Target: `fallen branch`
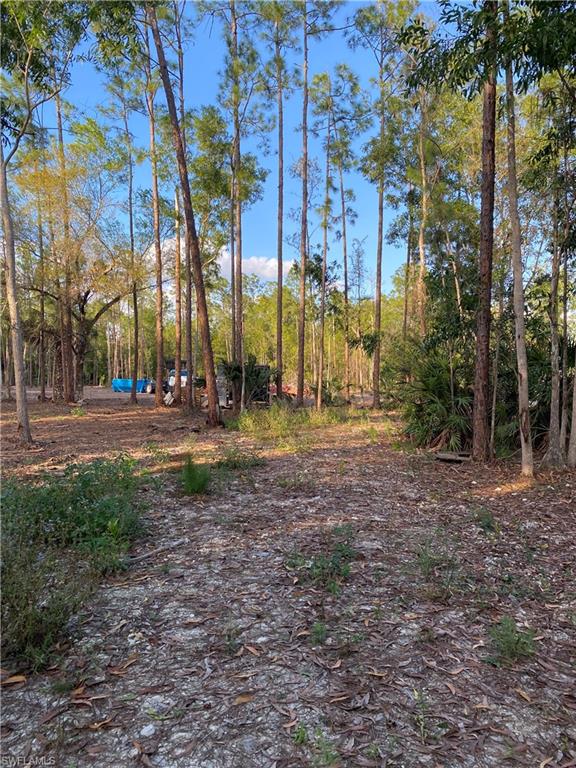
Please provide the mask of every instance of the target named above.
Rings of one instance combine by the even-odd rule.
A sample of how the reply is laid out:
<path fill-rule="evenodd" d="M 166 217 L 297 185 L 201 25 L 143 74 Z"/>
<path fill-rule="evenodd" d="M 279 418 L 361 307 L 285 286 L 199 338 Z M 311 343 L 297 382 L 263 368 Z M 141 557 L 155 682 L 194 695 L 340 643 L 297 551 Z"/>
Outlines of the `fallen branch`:
<path fill-rule="evenodd" d="M 167 550 L 172 549 L 183 544 L 187 542 L 187 539 L 180 539 L 172 543 L 163 545 L 155 549 L 141 555 L 126 558 L 129 565 L 130 564 L 142 561 L 151 557 L 157 554 Z"/>

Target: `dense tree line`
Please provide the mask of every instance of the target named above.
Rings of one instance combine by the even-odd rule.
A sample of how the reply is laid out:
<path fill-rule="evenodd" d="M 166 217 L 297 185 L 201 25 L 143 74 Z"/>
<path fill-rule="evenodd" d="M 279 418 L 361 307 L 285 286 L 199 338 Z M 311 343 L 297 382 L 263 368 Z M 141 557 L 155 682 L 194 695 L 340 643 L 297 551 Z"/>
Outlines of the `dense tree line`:
<path fill-rule="evenodd" d="M 465 6 L 444 0 L 434 24 L 409 0 L 344 5 L 318 0 L 219 0 L 215 2 L 5 2 L 2 6 L 4 84 L 0 184 L 3 230 L 2 374 L 8 396 L 15 390 L 19 431 L 25 443 L 32 440 L 26 404 L 25 386 L 38 385 L 41 399 L 76 401 L 85 383 L 106 383 L 119 374 L 132 379 L 131 401 L 137 402 L 136 379 L 146 376 L 156 378 L 156 403 L 161 408 L 165 357 L 205 378 L 210 425 L 219 423 L 215 365 L 225 359 L 235 370 L 235 408 L 245 407 L 245 362 L 253 359 L 273 366 L 278 394 L 292 384 L 297 404 L 313 393 L 318 408 L 358 392 L 371 393 L 373 406 L 401 408 L 409 434 L 420 444 L 472 450 L 476 459 L 521 449 L 523 473 L 532 475 L 536 448 L 549 466 L 576 465 L 575 291 L 576 252 L 576 10 L 572 2 L 488 1 Z M 259 205 L 267 173 L 276 175 L 277 197 L 276 281 L 266 283 L 244 274 L 246 209 Z M 185 55 L 208 20 L 225 40 L 220 85 L 209 105 L 194 101 L 194 73 L 185 71 Z M 84 116 L 65 100 L 80 58 L 89 58 L 107 85 L 100 110 Z M 366 217 L 356 210 L 351 173 L 361 173 L 373 186 L 376 253 L 365 254 Z M 301 155 L 290 169 L 284 163 L 286 99 L 299 102 Z M 313 47 L 336 36 L 348 47 L 347 61 L 328 71 L 311 71 Z M 384 243 L 404 247 L 406 258 L 387 296 L 382 291 Z M 271 172 L 251 149 L 255 137 L 276 152 L 277 163 Z M 374 68 L 367 83 L 354 70 L 355 51 L 367 53 Z M 284 193 L 287 174 L 299 181 L 301 193 L 292 211 Z M 182 392 L 177 374 L 176 404 L 194 408 L 193 378 Z M 148 120 L 148 144 L 136 141 L 135 121 Z M 230 274 L 221 274 L 218 259 L 224 247 L 230 258 Z M 56 130 L 46 129 L 44 105 L 54 110 Z M 139 167 L 149 170 L 149 187 L 134 182 Z M 387 228 L 385 208 L 396 212 Z M 287 252 L 294 264 L 286 276 Z"/>

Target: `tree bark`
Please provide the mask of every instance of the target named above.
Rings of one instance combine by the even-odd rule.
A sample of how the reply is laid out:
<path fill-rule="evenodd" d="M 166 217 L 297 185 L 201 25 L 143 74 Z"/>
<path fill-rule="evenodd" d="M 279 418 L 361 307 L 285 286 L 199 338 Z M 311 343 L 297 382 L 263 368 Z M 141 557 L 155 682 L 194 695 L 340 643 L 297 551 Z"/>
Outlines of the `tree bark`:
<path fill-rule="evenodd" d="M 155 407 L 160 408 L 163 404 L 164 347 L 163 342 L 163 295 L 162 270 L 163 272 L 160 227 L 160 217 L 158 183 L 157 162 L 155 139 L 155 110 L 154 105 L 155 93 L 151 82 L 150 55 L 146 39 L 147 56 L 146 65 L 146 101 L 149 120 L 149 143 L 152 177 L 152 195 L 155 265 L 155 299 L 156 317 L 155 330 L 156 352 L 155 387 Z"/>
<path fill-rule="evenodd" d="M 550 294 L 548 308 L 550 327 L 551 394 L 549 430 L 548 435 L 548 447 L 542 462 L 545 467 L 559 467 L 564 465 L 563 451 L 560 442 L 560 366 L 558 320 L 558 291 L 560 267 L 560 250 L 558 212 L 559 202 L 557 189 L 556 191 L 554 207 L 552 260 Z"/>
<path fill-rule="evenodd" d="M 174 270 L 175 292 L 175 372 L 174 401 L 176 405 L 180 405 L 181 401 L 181 363 L 182 351 L 181 328 L 181 249 L 180 226 L 180 211 L 178 189 L 175 189 L 175 261 Z M 191 374 L 187 372 L 188 377 Z"/>
<path fill-rule="evenodd" d="M 377 410 L 380 406 L 380 386 L 381 328 L 382 284 L 383 225 L 384 211 L 384 169 L 380 168 L 378 183 L 378 217 L 376 267 L 374 303 L 374 343 L 372 379 L 373 398 L 372 407 Z M 382 88 L 384 76 L 383 62 L 384 50 L 384 31 L 381 25 L 380 30 L 380 50 L 379 83 Z M 385 135 L 385 117 L 383 104 L 381 104 L 379 125 L 380 151 L 382 151 Z"/>
<path fill-rule="evenodd" d="M 207 305 L 200 252 L 193 211 L 186 157 L 167 64 L 158 26 L 155 6 L 147 3 L 146 10 L 147 18 L 152 30 L 158 57 L 160 73 L 164 88 L 171 125 L 183 198 L 184 215 L 189 238 L 191 259 L 196 295 L 198 323 L 201 337 L 208 401 L 208 424 L 216 427 L 220 422 L 219 405 Z"/>
<path fill-rule="evenodd" d="M 575 359 L 575 370 L 573 380 L 572 412 L 571 421 L 570 436 L 567 457 L 567 465 L 571 468 L 576 468 L 576 357 Z"/>
<path fill-rule="evenodd" d="M 31 445 L 32 441 L 26 396 L 25 371 L 23 348 L 23 336 L 18 299 L 16 277 L 16 259 L 13 223 L 8 190 L 7 175 L 7 168 L 4 158 L 3 142 L 0 142 L 0 200 L 2 212 L 2 220 L 6 250 L 6 292 L 9 311 L 16 399 L 17 432 L 24 444 Z"/>
<path fill-rule="evenodd" d="M 64 145 L 61 100 L 58 92 L 55 99 L 57 124 L 59 166 L 61 179 L 63 223 L 64 277 L 64 287 L 62 317 L 62 333 L 63 393 L 65 402 L 73 402 L 75 398 L 72 306 L 72 281 L 71 252 L 72 248 L 70 234 L 70 214 L 66 173 L 66 162 Z"/>
<path fill-rule="evenodd" d="M 241 141 L 238 66 L 239 61 L 238 50 L 238 22 L 237 18 L 235 0 L 229 0 L 229 4 L 231 16 L 231 54 L 233 70 L 232 96 L 233 114 L 233 156 L 232 161 L 234 182 L 233 186 L 234 226 L 235 243 L 234 252 L 234 327 L 235 331 L 234 340 L 234 361 L 240 368 L 242 379 L 242 387 L 234 386 L 234 408 L 243 410 L 245 405 L 243 392 L 244 374 L 243 347 L 243 297 L 242 274 L 242 209 L 241 166 Z"/>
<path fill-rule="evenodd" d="M 303 1 L 303 92 L 302 115 L 302 188 L 300 244 L 300 272 L 299 295 L 297 371 L 297 386 L 296 405 L 302 406 L 304 401 L 305 334 L 306 314 L 306 279 L 307 257 L 308 215 L 308 76 L 308 36 L 307 13 L 307 1 Z"/>
<path fill-rule="evenodd" d="M 138 346 L 139 323 L 138 310 L 138 296 L 137 285 L 135 277 L 135 247 L 134 224 L 133 195 L 133 161 L 131 137 L 128 124 L 128 114 L 125 101 L 123 103 L 123 113 L 124 131 L 126 139 L 128 151 L 128 215 L 130 246 L 130 266 L 132 274 L 132 295 L 134 352 L 133 352 L 131 376 L 132 376 L 130 398 L 130 403 L 137 404 L 138 356 L 139 351 Z"/>
<path fill-rule="evenodd" d="M 410 183 L 407 197 L 408 203 L 408 226 L 407 241 L 406 260 L 404 286 L 403 326 L 402 335 L 403 341 L 406 341 L 407 336 L 409 300 L 411 259 L 412 253 L 413 218 L 412 195 L 412 186 Z"/>
<path fill-rule="evenodd" d="M 283 229 L 284 207 L 284 134 L 283 77 L 280 41 L 279 22 L 275 22 L 275 47 L 277 90 L 278 131 L 278 192 L 277 215 L 277 290 L 276 313 L 276 392 L 278 400 L 282 398 L 283 386 Z"/>
<path fill-rule="evenodd" d="M 420 120 L 418 138 L 418 150 L 421 179 L 421 213 L 418 242 L 419 254 L 419 265 L 416 295 L 420 335 L 425 337 L 426 329 L 426 321 L 425 310 L 426 302 L 425 279 L 426 269 L 425 246 L 425 235 L 428 213 L 428 190 L 425 149 L 424 143 L 426 114 L 425 95 L 421 92 L 419 101 L 420 105 Z"/>
<path fill-rule="evenodd" d="M 330 204 L 330 156 L 331 134 L 330 114 L 328 111 L 328 121 L 326 145 L 325 188 L 324 212 L 322 221 L 323 239 L 322 266 L 321 279 L 320 302 L 320 328 L 316 404 L 318 410 L 322 409 L 323 399 L 323 387 L 325 339 L 325 315 L 328 237 L 329 212 Z"/>
<path fill-rule="evenodd" d="M 518 209 L 516 154 L 515 104 L 512 66 L 509 62 L 506 68 L 507 139 L 509 213 L 510 217 L 512 242 L 513 297 L 515 328 L 519 421 L 521 449 L 521 471 L 523 475 L 531 477 L 534 471 L 530 420 L 529 403 L 528 368 L 525 333 L 523 275 L 520 220 Z M 506 6 L 506 16 L 508 11 Z"/>
<path fill-rule="evenodd" d="M 191 258 L 188 228 L 184 228 L 184 242 L 185 258 L 184 262 L 185 274 L 184 334 L 185 355 L 187 374 L 185 405 L 186 413 L 191 416 L 195 403 L 195 380 L 196 372 L 192 349 L 193 345 L 192 336 L 192 279 Z M 178 2 L 175 0 L 174 4 L 175 12 L 175 31 L 177 44 L 179 109 L 180 115 L 180 130 L 183 149 L 186 155 L 186 128 L 184 90 L 184 57 L 182 40 L 181 19 L 182 14 L 178 9 Z"/>
<path fill-rule="evenodd" d="M 569 254 L 567 248 L 564 253 L 563 268 L 562 316 L 562 333 L 563 337 L 562 352 L 562 365 L 561 363 L 562 375 L 561 387 L 562 393 L 560 431 L 560 442 L 562 453 L 566 450 L 568 423 L 569 386 L 568 383 L 568 260 Z"/>
<path fill-rule="evenodd" d="M 37 218 L 38 240 L 39 262 L 40 296 L 40 318 L 39 341 L 39 359 L 38 363 L 39 371 L 39 381 L 40 393 L 39 398 L 41 402 L 46 402 L 46 359 L 45 318 L 45 268 L 43 227 L 40 200 L 37 196 Z"/>
<path fill-rule="evenodd" d="M 478 461 L 487 461 L 489 457 L 489 384 L 492 272 L 494 227 L 493 222 L 494 215 L 496 96 L 495 72 L 491 69 L 483 89 L 482 157 L 479 270 L 478 305 L 476 324 L 476 342 L 473 417 L 473 441 L 472 450 L 473 458 Z M 494 16 L 497 11 L 497 4 L 492 0 L 486 0 L 485 4 Z M 494 34 L 491 24 L 487 35 L 493 46 Z"/>
<path fill-rule="evenodd" d="M 344 334 L 345 338 L 344 355 L 344 373 L 346 398 L 346 402 L 350 403 L 350 341 L 349 298 L 348 273 L 347 231 L 347 222 L 345 194 L 343 180 L 343 172 L 342 163 L 340 159 L 339 166 L 340 195 L 342 226 L 342 245 L 344 292 Z"/>

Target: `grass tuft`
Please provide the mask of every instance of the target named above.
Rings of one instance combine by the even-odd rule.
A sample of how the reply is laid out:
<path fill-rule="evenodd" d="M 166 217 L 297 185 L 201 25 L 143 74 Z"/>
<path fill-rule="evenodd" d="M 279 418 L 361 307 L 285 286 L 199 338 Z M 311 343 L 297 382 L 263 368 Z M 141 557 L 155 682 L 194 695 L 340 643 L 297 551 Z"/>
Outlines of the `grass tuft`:
<path fill-rule="evenodd" d="M 209 467 L 205 465 L 198 465 L 194 463 L 191 456 L 188 456 L 184 465 L 182 472 L 182 487 L 184 494 L 189 495 L 200 494 L 205 493 L 210 482 L 211 475 Z"/>
<path fill-rule="evenodd" d="M 508 662 L 515 661 L 532 656 L 535 652 L 534 638 L 535 634 L 533 630 L 521 631 L 511 617 L 505 615 L 498 624 L 491 628 L 490 633 L 495 654 L 489 660 L 497 664 L 504 662 Z"/>

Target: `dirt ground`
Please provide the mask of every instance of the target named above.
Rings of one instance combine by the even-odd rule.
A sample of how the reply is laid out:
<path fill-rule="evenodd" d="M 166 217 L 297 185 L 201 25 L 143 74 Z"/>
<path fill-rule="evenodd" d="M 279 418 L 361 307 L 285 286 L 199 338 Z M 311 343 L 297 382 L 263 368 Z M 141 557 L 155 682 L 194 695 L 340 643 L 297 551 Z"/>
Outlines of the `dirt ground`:
<path fill-rule="evenodd" d="M 127 571 L 108 580 L 71 627 L 71 639 L 52 668 L 34 676 L 14 668 L 3 670 L 2 764 L 49 764 L 64 768 L 151 766 L 159 768 L 322 768 L 327 766 L 476 768 L 576 766 L 576 474 L 542 474 L 532 483 L 519 480 L 516 466 L 443 465 L 428 454 L 407 451 L 387 417 L 366 414 L 348 423 L 308 430 L 289 446 L 255 442 L 225 429 L 191 435 L 187 421 L 177 412 L 90 398 L 83 416 L 34 403 L 32 428 L 42 444 L 22 458 L 6 438 L 5 468 L 9 471 L 26 472 L 123 450 L 156 464 L 158 473 L 147 482 L 146 533 L 133 553 L 137 559 Z M 222 475 L 210 494 L 198 497 L 182 497 L 174 467 L 185 450 L 199 457 L 216 456 L 233 447 L 240 454 L 256 450 L 265 463 Z M 511 617 L 521 630 L 534 629 L 534 655 L 506 663 L 498 662 L 490 631 L 504 617 Z M 330 552 L 344 529 L 353 552 L 349 573 L 332 589 L 309 578 L 310 564 Z"/>
<path fill-rule="evenodd" d="M 15 403 L 3 401 L 1 405 L 2 459 L 4 471 L 17 474 L 31 474 L 69 462 L 88 461 L 115 453 L 125 452 L 139 459 L 154 445 L 170 448 L 179 445 L 191 426 L 196 429 L 204 426 L 205 418 L 200 414 L 190 419 L 177 408 L 154 409 L 154 395 L 138 394 L 138 406 L 129 405 L 129 394 L 112 392 L 109 388 L 85 387 L 83 406 L 60 405 L 38 402 L 38 390 L 29 390 L 28 395 L 31 425 L 35 446 L 24 451 L 18 442 L 14 427 Z"/>

